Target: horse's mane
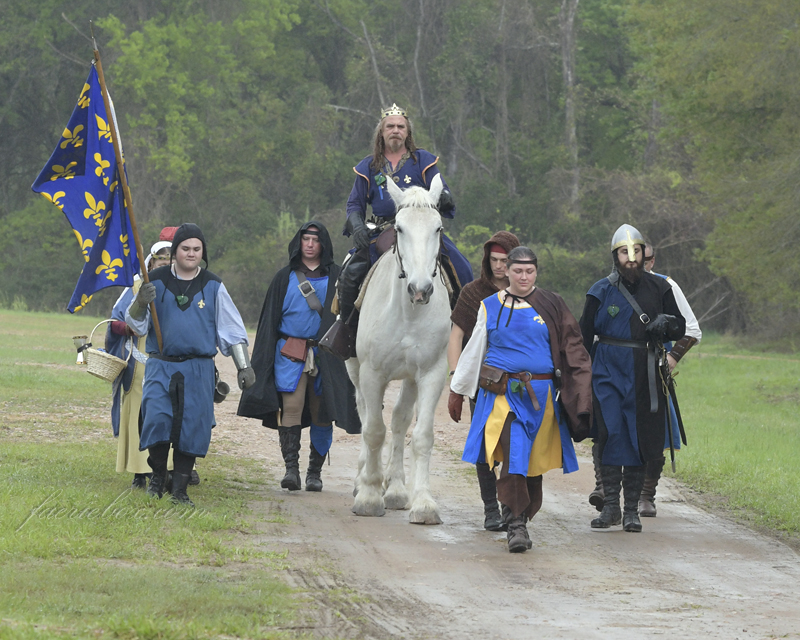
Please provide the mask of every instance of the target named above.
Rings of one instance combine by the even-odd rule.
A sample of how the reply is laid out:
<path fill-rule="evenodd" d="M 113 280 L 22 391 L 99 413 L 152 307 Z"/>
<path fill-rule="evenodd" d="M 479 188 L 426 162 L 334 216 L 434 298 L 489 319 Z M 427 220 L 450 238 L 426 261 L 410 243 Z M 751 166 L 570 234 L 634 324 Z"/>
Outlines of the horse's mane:
<path fill-rule="evenodd" d="M 432 202 L 428 191 L 421 187 L 413 187 L 403 191 L 402 201 L 397 204 L 397 209 L 406 208 L 435 208 L 435 203 Z"/>

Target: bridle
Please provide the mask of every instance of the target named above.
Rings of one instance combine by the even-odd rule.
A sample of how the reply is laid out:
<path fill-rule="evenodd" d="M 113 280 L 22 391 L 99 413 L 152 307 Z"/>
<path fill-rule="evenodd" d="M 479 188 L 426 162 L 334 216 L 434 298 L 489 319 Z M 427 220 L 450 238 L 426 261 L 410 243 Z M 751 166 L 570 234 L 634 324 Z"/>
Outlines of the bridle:
<path fill-rule="evenodd" d="M 438 272 L 441 276 L 443 282 L 444 284 L 444 276 L 441 267 L 441 259 L 443 247 L 443 230 L 441 226 L 437 232 L 439 236 L 439 248 L 436 259 L 434 269 L 432 274 L 432 278 L 436 278 Z M 404 268 L 403 259 L 398 246 L 398 233 L 395 227 L 395 238 L 392 247 L 393 254 L 396 254 L 400 267 L 399 279 L 403 279 L 408 278 Z M 398 212 L 403 207 L 399 207 L 397 210 Z"/>

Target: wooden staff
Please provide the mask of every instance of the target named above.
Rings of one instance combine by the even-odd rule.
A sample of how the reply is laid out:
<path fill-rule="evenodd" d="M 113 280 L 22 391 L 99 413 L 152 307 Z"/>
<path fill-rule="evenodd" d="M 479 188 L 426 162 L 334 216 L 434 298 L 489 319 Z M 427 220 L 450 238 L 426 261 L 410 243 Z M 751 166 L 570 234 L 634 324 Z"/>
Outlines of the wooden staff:
<path fill-rule="evenodd" d="M 122 155 L 119 144 L 114 115 L 112 110 L 103 72 L 100 56 L 94 37 L 92 36 L 94 58 L 99 81 L 108 119 L 108 124 L 116 159 L 117 166 L 134 241 L 141 268 L 144 283 L 149 283 L 149 276 L 144 262 L 143 253 L 133 209 L 131 196 L 125 173 Z M 154 301 L 149 304 L 153 323 L 153 327 L 156 334 L 159 350 L 163 352 L 162 337 Z"/>

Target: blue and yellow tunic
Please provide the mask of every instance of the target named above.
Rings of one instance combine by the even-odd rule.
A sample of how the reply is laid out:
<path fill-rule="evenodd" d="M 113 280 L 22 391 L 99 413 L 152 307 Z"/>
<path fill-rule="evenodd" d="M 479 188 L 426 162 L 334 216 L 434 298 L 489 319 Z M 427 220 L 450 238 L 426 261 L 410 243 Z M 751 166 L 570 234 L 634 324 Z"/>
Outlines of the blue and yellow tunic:
<path fill-rule="evenodd" d="M 552 380 L 531 380 L 530 384 L 537 398 L 540 410 L 536 412 L 523 383 L 510 378 L 505 395 L 498 395 L 479 388 L 475 408 L 462 459 L 470 463 L 488 462 L 490 466 L 501 461 L 508 465 L 508 473 L 529 476 L 538 476 L 552 469 L 561 468 L 567 473 L 578 470 L 577 459 L 567 427 L 555 398 L 554 384 Z M 511 298 L 504 303 L 500 292 L 482 301 L 479 321 L 485 318 L 486 364 L 500 368 L 511 373 L 552 374 L 554 369 L 550 346 L 550 336 L 544 321 L 534 308 L 525 302 L 515 301 L 512 313 Z M 515 416 L 510 426 L 510 460 L 505 461 L 500 442 L 500 435 L 509 413 Z M 483 332 L 473 332 L 473 338 L 478 338 Z"/>

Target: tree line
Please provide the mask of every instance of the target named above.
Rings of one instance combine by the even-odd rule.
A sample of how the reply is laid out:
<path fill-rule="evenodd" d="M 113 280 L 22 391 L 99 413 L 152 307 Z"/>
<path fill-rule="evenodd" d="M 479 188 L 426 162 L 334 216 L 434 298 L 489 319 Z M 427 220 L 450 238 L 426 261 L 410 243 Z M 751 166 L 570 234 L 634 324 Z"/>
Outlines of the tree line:
<path fill-rule="evenodd" d="M 254 323 L 271 276 L 286 261 L 286 243 L 301 222 L 314 217 L 329 225 L 340 258 L 349 246 L 340 233 L 354 165 L 369 152 L 380 109 L 395 102 L 409 111 L 417 144 L 435 153 L 457 203 L 457 217 L 445 227 L 477 269 L 482 244 L 497 228 L 514 231 L 540 255 L 540 283 L 563 294 L 576 313 L 590 284 L 610 271 L 609 236 L 624 221 L 635 225 L 655 243 L 658 269 L 679 281 L 705 327 L 791 337 L 800 329 L 797 278 L 800 262 L 791 256 L 798 239 L 799 101 L 800 5 L 787 0 L 399 0 L 137 0 L 118 3 L 96 0 L 1 0 L 0 55 L 0 304 L 17 302 L 32 309 L 64 309 L 83 261 L 73 235 L 56 207 L 28 190 L 67 122 L 91 62 L 90 19 L 117 110 L 137 218 L 146 249 L 162 227 L 192 220 L 204 228 L 210 247 L 210 268 L 222 276 L 248 322 Z M 94 300 L 87 312 L 103 316 L 112 294 Z"/>

